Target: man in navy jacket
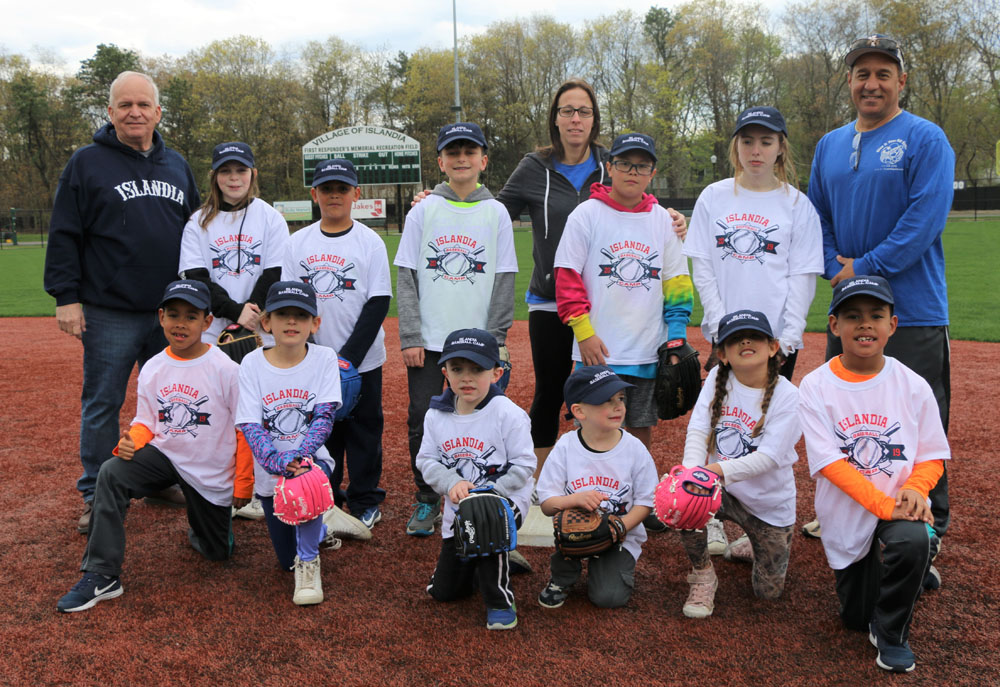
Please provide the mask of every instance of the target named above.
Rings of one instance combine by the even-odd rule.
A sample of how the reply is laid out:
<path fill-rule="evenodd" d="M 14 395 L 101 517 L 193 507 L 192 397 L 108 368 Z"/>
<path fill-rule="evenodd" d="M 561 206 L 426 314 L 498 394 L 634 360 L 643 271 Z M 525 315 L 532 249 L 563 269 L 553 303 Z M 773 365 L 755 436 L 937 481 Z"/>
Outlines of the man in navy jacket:
<path fill-rule="evenodd" d="M 111 85 L 108 110 L 110 121 L 93 135 L 93 143 L 75 151 L 60 176 L 51 220 L 44 278 L 45 290 L 56 299 L 56 318 L 61 330 L 82 340 L 84 351 L 84 372 L 79 453 L 84 473 L 76 484 L 86 504 L 77 529 L 86 534 L 89 525 L 90 505 L 100 465 L 109 457 L 119 437 L 118 418 L 134 363 L 142 364 L 166 346 L 157 318 L 157 304 L 167 283 L 176 278 L 182 231 L 186 221 L 199 205 L 199 195 L 192 172 L 183 157 L 165 146 L 156 128 L 162 116 L 156 85 L 146 74 L 122 72 Z"/>

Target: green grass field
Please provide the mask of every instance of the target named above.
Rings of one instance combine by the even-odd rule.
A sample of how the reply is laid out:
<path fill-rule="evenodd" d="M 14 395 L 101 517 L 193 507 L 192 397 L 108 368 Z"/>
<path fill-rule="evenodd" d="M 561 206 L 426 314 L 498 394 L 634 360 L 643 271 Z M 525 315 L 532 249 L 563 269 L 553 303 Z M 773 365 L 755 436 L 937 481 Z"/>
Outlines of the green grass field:
<path fill-rule="evenodd" d="M 1000 259 L 1000 221 L 975 221 L 956 220 L 949 222 L 944 236 L 951 321 L 951 336 L 955 339 L 1000 342 L 1000 298 L 997 294 L 998 286 L 990 281 L 989 272 Z M 54 314 L 54 300 L 45 293 L 42 287 L 44 248 L 37 246 L 5 247 L 0 253 L 0 317 L 19 316 L 45 316 Z M 515 230 L 515 243 L 520 270 L 517 276 L 515 318 L 527 319 L 527 307 L 523 300 L 531 272 L 531 238 L 529 230 Z M 819 278 L 815 298 L 808 319 L 808 331 L 824 331 L 826 324 L 826 307 L 830 300 L 831 290 L 827 281 Z M 384 236 L 391 262 L 399 242 L 398 233 Z M 699 323 L 702 315 L 700 303 L 696 299 L 692 322 Z M 393 300 L 389 316 L 396 316 L 396 304 Z M 395 267 L 391 276 L 395 284 Z"/>

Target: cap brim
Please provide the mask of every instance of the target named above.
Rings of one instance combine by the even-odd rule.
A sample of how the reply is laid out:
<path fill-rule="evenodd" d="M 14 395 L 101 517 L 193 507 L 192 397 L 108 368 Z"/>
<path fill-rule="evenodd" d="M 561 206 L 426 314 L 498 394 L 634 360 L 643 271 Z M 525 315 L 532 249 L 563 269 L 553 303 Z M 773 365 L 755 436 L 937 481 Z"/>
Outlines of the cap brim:
<path fill-rule="evenodd" d="M 290 299 L 280 299 L 274 302 L 268 302 L 265 306 L 266 312 L 272 312 L 284 307 L 294 307 L 304 311 L 315 317 L 319 315 L 315 307 L 304 303 L 300 300 Z"/>
<path fill-rule="evenodd" d="M 902 63 L 898 55 L 886 50 L 875 47 L 867 47 L 858 48 L 847 53 L 844 58 L 845 64 L 849 67 L 853 67 L 853 65 L 862 55 L 875 53 L 883 55 L 894 61 L 902 67 Z"/>
<path fill-rule="evenodd" d="M 739 125 L 734 130 L 731 137 L 737 136 L 742 129 L 748 126 L 757 125 L 788 136 L 786 129 L 766 120 L 762 121 L 753 120 Z"/>
<path fill-rule="evenodd" d="M 456 135 L 445 139 L 437 144 L 437 152 L 439 152 L 452 143 L 458 141 L 467 141 L 486 150 L 487 146 L 485 142 L 478 141 L 466 135 Z"/>
<path fill-rule="evenodd" d="M 465 350 L 460 350 L 442 354 L 439 359 L 439 363 L 443 363 L 450 359 L 461 358 L 469 360 L 478 365 L 484 369 L 491 369 L 495 368 L 501 364 L 499 360 L 493 360 L 488 356 L 479 353 L 475 351 Z"/>
<path fill-rule="evenodd" d="M 655 164 L 657 161 L 657 157 L 654 153 L 649 151 L 648 149 L 641 146 L 635 145 L 616 149 L 611 151 L 610 155 L 614 156 L 633 151 L 640 151 L 650 156 Z"/>
<path fill-rule="evenodd" d="M 763 334 L 770 338 L 773 338 L 773 333 L 762 325 L 750 323 L 746 320 L 741 320 L 738 326 L 733 327 L 724 333 L 721 330 L 718 334 L 718 342 L 721 344 L 734 335 L 744 331 L 755 331 Z"/>
<path fill-rule="evenodd" d="M 175 293 L 177 294 L 172 294 L 165 298 L 159 303 L 158 307 L 163 308 L 168 301 L 181 300 L 190 304 L 197 308 L 204 310 L 210 310 L 210 302 L 199 298 L 196 295 L 187 293 Z"/>
<path fill-rule="evenodd" d="M 254 166 L 253 162 L 245 157 L 237 154 L 228 154 L 217 160 L 212 163 L 212 171 L 217 169 L 227 162 L 236 161 L 241 163 L 252 169 Z"/>
<path fill-rule="evenodd" d="M 832 315 L 835 309 L 841 305 L 845 301 L 853 297 L 865 295 L 875 298 L 890 305 L 894 305 L 894 299 L 891 298 L 887 299 L 885 293 L 869 287 L 860 287 L 862 288 L 853 289 L 847 294 L 842 293 L 839 298 L 834 299 L 831 304 L 827 315 Z"/>
<path fill-rule="evenodd" d="M 339 181 L 347 184 L 353 187 L 358 187 L 359 183 L 358 180 L 339 174 L 334 174 L 316 178 L 312 182 L 312 187 L 314 188 L 327 182 L 332 181 Z"/>
<path fill-rule="evenodd" d="M 598 388 L 592 390 L 582 398 L 568 402 L 568 406 L 574 403 L 586 403 L 592 405 L 598 405 L 607 401 L 615 394 L 619 391 L 629 388 L 635 388 L 635 386 L 618 378 L 599 386 Z"/>

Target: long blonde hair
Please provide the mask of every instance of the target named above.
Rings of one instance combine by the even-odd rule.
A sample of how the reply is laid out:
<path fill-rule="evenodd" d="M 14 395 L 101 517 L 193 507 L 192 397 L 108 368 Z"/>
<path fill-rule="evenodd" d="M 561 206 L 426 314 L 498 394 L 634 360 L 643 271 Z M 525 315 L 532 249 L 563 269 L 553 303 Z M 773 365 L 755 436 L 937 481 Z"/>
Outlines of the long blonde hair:
<path fill-rule="evenodd" d="M 790 186 L 798 190 L 797 175 L 790 144 L 786 136 L 780 132 L 775 132 L 779 140 L 779 153 L 775 162 L 774 169 L 775 175 L 788 194 Z M 738 149 L 739 132 L 732 137 L 729 149 L 729 161 L 733 170 L 734 182 L 734 194 L 744 170 L 739 160 Z"/>
<path fill-rule="evenodd" d="M 201 214 L 198 224 L 204 231 L 208 226 L 221 210 L 223 202 L 221 191 L 217 182 L 218 169 L 212 169 L 209 175 L 209 190 L 200 208 Z M 259 196 L 258 174 L 255 166 L 252 170 L 251 180 L 246 195 L 234 206 L 234 210 L 246 209 L 255 197 Z"/>

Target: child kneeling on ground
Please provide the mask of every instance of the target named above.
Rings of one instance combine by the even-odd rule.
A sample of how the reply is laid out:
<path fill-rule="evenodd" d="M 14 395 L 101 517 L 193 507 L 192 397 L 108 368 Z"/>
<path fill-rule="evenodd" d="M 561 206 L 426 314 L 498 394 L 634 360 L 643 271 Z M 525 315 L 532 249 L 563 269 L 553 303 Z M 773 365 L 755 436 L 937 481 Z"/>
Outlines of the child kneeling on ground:
<path fill-rule="evenodd" d="M 248 504 L 253 487 L 250 451 L 234 429 L 233 416 L 237 404 L 239 366 L 217 348 L 200 340 L 212 322 L 210 289 L 200 281 L 180 280 L 168 284 L 159 308 L 159 320 L 169 346 L 142 366 L 138 379 L 136 416 L 113 452 L 118 458 L 103 463 L 96 484 L 87 543 L 81 566 L 83 577 L 56 605 L 60 612 L 79 612 L 124 593 L 120 578 L 125 551 L 125 518 L 130 501 L 178 484 L 185 497 L 191 547 L 210 560 L 228 560 L 234 548 L 230 509 Z"/>

